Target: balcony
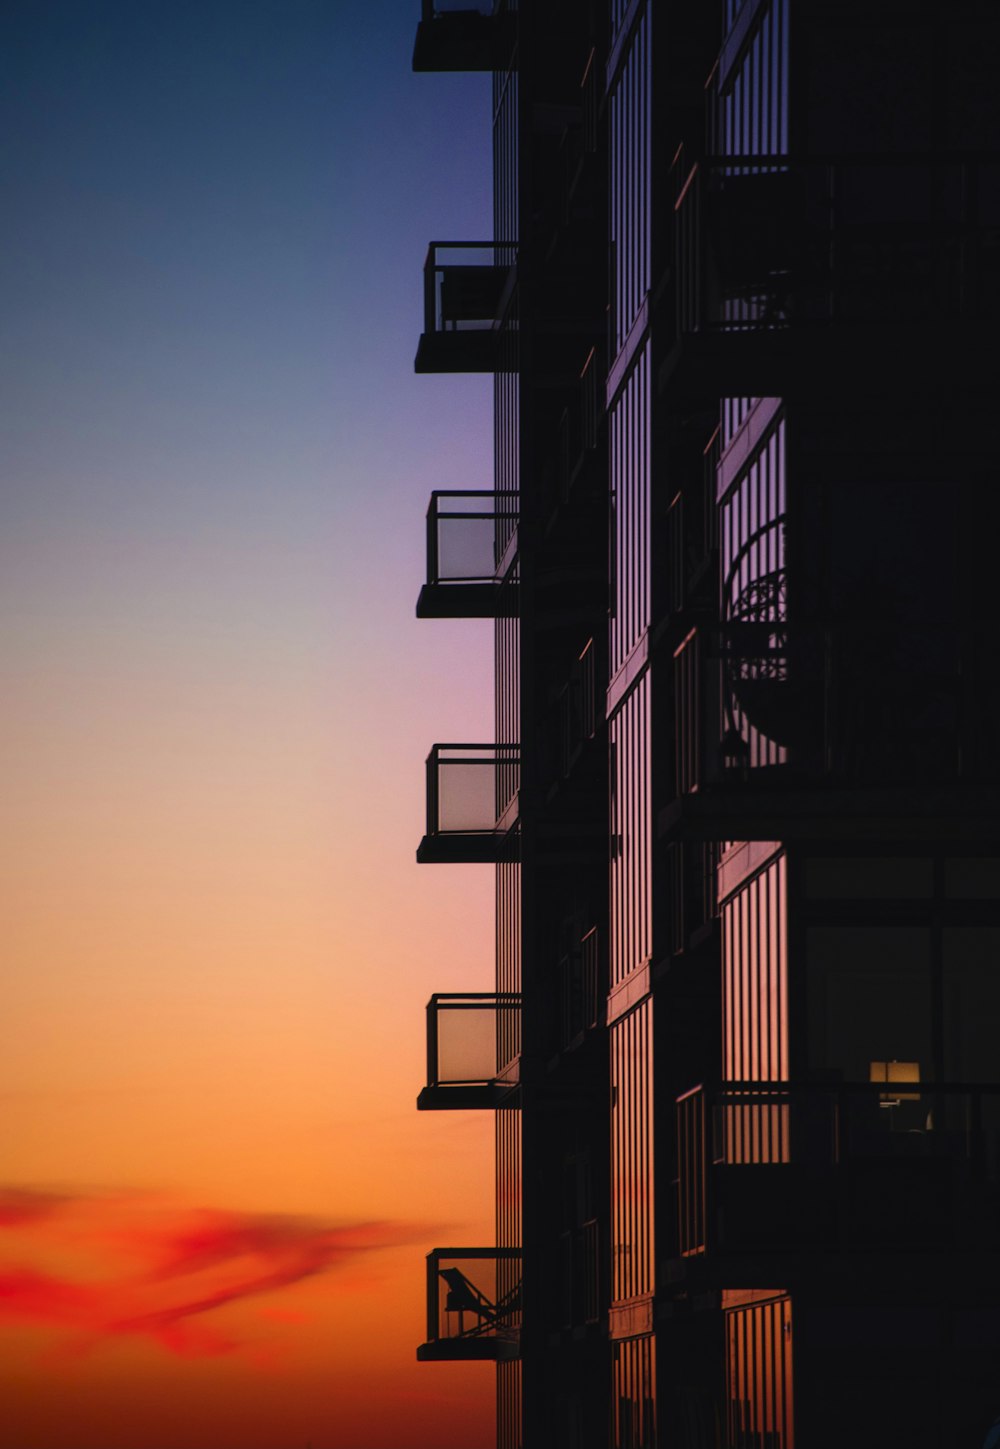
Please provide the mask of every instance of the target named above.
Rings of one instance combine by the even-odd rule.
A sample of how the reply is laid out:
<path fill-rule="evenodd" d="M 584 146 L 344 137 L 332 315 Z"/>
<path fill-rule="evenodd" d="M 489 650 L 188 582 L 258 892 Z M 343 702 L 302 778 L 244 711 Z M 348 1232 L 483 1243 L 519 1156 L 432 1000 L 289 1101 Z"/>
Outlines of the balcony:
<path fill-rule="evenodd" d="M 520 998 L 494 993 L 434 994 L 427 1006 L 427 1084 L 416 1099 L 419 1110 L 491 1110 L 500 1105 L 516 1083 L 516 1065 L 502 1060 L 507 1054 L 500 1045 L 519 1038 Z"/>
<path fill-rule="evenodd" d="M 432 242 L 424 266 L 424 331 L 420 339 L 415 361 L 416 373 L 454 373 L 495 372 L 501 369 L 501 324 L 515 285 L 514 247 L 494 242 Z"/>
<path fill-rule="evenodd" d="M 518 795 L 520 779 L 519 747 L 515 745 L 480 744 L 435 744 L 427 759 L 427 829 L 417 851 L 418 863 L 488 863 L 517 858 Z"/>
<path fill-rule="evenodd" d="M 482 1248 L 437 1248 L 427 1256 L 427 1341 L 417 1348 L 418 1361 L 506 1359 L 517 1357 L 520 1316 L 521 1276 L 520 1251 L 487 1246 Z"/>
<path fill-rule="evenodd" d="M 967 1248 L 973 1252 L 993 1239 L 1000 1202 L 1000 1086 L 932 1084 L 891 1080 L 830 1085 L 777 1082 L 734 1082 L 712 1090 L 699 1086 L 677 1099 L 678 1217 L 677 1251 L 680 1257 L 845 1250 L 916 1251 Z"/>
<path fill-rule="evenodd" d="M 483 71 L 506 69 L 510 63 L 514 35 L 513 16 L 493 13 L 493 4 L 486 0 L 477 5 L 465 0 L 423 0 L 414 49 L 412 67 L 416 72 Z"/>
<path fill-rule="evenodd" d="M 517 547 L 518 494 L 510 492 L 439 490 L 433 492 L 427 514 L 427 580 L 420 593 L 416 610 L 417 618 L 495 618 L 513 606 L 513 587 L 502 591 L 501 586 L 513 563 Z"/>
<path fill-rule="evenodd" d="M 1000 688 L 987 662 L 992 656 L 988 629 L 872 622 L 829 628 L 793 625 L 782 619 L 747 618 L 691 631 L 675 651 L 675 800 L 661 813 L 660 833 L 690 839 L 794 839 L 813 831 L 864 829 L 870 835 L 908 835 L 962 821 L 969 836 L 994 830 L 1000 806 L 1000 757 L 994 743 Z"/>
<path fill-rule="evenodd" d="M 676 348 L 668 373 L 683 365 L 723 393 L 783 394 L 793 362 L 799 386 L 819 386 L 834 365 L 831 328 L 846 333 L 853 351 L 852 382 L 859 367 L 877 381 L 888 359 L 911 372 L 927 369 L 928 357 L 952 338 L 958 366 L 976 370 L 970 356 L 969 329 L 992 330 L 1000 315 L 998 186 L 1000 161 L 992 157 L 793 160 L 783 155 L 707 157 L 685 172 L 678 168 L 675 208 Z"/>

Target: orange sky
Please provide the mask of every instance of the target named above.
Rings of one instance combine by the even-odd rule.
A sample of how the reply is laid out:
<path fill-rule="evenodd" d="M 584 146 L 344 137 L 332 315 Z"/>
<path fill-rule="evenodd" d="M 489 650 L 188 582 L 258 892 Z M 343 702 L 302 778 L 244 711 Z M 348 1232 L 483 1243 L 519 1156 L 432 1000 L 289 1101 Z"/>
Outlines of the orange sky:
<path fill-rule="evenodd" d="M 414 688 L 403 716 L 368 687 L 350 729 L 339 723 L 327 656 L 339 647 L 317 635 L 296 687 L 267 646 L 255 652 L 253 615 L 244 618 L 246 651 L 221 640 L 194 685 L 190 652 L 137 654 L 117 635 L 137 631 L 135 596 L 101 571 L 109 608 L 98 629 L 79 608 L 18 624 L 10 707 L 0 725 L 10 782 L 2 856 L 4 949 L 14 967 L 4 978 L 0 1041 L 4 1192 L 0 1199 L 0 1355 L 4 1409 L 0 1442 L 15 1449 L 177 1449 L 181 1446 L 476 1446 L 492 1440 L 492 1373 L 484 1366 L 416 1366 L 414 1352 L 423 1335 L 423 1254 L 437 1243 L 492 1241 L 492 1123 L 485 1114 L 416 1114 L 413 1103 L 424 1074 L 423 1007 L 432 990 L 483 988 L 490 978 L 491 886 L 488 868 L 419 869 L 412 858 L 421 830 L 422 746 L 454 720 L 471 726 L 481 705 L 457 692 L 428 704 Z M 468 649 L 471 669 L 477 640 L 401 618 L 401 634 Z M 87 671 L 67 678 L 67 655 L 88 654 Z M 268 588 L 255 584 L 256 610 L 267 612 Z M 52 597 L 55 578 L 36 577 L 35 589 Z"/>
<path fill-rule="evenodd" d="M 0 1449 L 483 1449 L 493 1438 L 493 1370 L 487 1365 L 416 1365 L 424 1324 L 424 1255 L 431 1246 L 493 1241 L 493 1125 L 488 1113 L 416 1114 L 424 1073 L 424 1005 L 432 991 L 488 989 L 492 982 L 492 879 L 489 867 L 417 868 L 425 754 L 433 740 L 490 738 L 492 705 L 490 627 L 414 621 L 430 489 L 489 486 L 490 404 L 486 379 L 414 379 L 423 251 L 430 236 L 483 232 L 489 203 L 487 80 L 408 74 L 417 0 L 372 0 L 362 14 L 311 0 L 199 6 L 14 0 L 1 20 L 0 131 L 11 216 L 0 283 L 12 301 L 0 350 L 0 395 L 8 399 L 0 455 L 0 755 L 5 823 L 0 850 Z"/>

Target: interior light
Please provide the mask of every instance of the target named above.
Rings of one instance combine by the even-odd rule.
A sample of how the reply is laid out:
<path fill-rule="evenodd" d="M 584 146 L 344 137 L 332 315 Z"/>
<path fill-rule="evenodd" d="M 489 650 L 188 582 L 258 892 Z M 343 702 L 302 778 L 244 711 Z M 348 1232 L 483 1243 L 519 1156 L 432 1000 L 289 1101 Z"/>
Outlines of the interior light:
<path fill-rule="evenodd" d="M 920 1073 L 919 1062 L 909 1061 L 899 1061 L 894 1059 L 887 1061 L 870 1061 L 869 1080 L 873 1083 L 883 1083 L 896 1087 L 900 1084 L 920 1083 Z M 880 1105 L 893 1106 L 902 1101 L 920 1101 L 920 1093 L 902 1092 L 897 1090 L 880 1094 Z"/>

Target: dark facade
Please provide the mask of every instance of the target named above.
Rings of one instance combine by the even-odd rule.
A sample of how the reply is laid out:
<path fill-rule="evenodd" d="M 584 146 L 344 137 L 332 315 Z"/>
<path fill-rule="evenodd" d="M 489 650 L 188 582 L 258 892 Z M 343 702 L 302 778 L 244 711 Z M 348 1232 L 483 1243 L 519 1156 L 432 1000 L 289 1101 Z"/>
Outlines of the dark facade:
<path fill-rule="evenodd" d="M 496 735 L 488 744 L 436 745 L 428 762 L 428 826 L 419 859 L 492 863 L 497 897 L 496 991 L 431 1000 L 424 1107 L 490 1110 L 496 1118 L 497 1242 L 436 1251 L 428 1262 L 429 1323 L 420 1357 L 496 1359 L 499 1449 L 885 1449 L 980 1449 L 1000 1411 L 1000 688 L 995 550 L 995 338 L 1000 317 L 1000 18 L 992 4 L 833 0 L 500 0 L 478 10 L 424 0 L 415 68 L 493 71 L 494 237 L 490 242 L 434 244 L 428 256 L 418 371 L 489 371 L 495 378 L 494 486 L 432 500 L 421 614 L 495 619 Z"/>

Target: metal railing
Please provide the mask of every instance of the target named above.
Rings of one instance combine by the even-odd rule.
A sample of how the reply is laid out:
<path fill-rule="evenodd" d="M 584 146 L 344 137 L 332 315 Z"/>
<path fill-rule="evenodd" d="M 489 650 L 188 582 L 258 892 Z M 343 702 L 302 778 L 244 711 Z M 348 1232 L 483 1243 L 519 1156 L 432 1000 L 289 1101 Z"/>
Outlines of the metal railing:
<path fill-rule="evenodd" d="M 498 1019 L 501 1012 L 520 1011 L 520 998 L 513 994 L 472 992 L 468 993 L 435 993 L 427 1004 L 427 1085 L 432 1088 L 447 1087 L 489 1086 L 495 1083 L 498 1073 L 509 1064 L 502 1059 L 498 1035 Z"/>
<path fill-rule="evenodd" d="M 506 833 L 516 818 L 520 771 L 519 745 L 439 743 L 433 746 L 426 762 L 428 836 Z"/>
<path fill-rule="evenodd" d="M 770 777 L 825 779 L 856 785 L 891 785 L 913 782 L 971 786 L 1000 780 L 1000 754 L 995 743 L 995 721 L 1000 711 L 1000 683 L 991 667 L 993 643 L 984 629 L 926 625 L 852 624 L 839 627 L 799 626 L 781 620 L 735 620 L 713 627 L 692 629 L 675 652 L 675 784 L 680 795 L 766 769 Z"/>
<path fill-rule="evenodd" d="M 492 583 L 518 522 L 518 494 L 513 492 L 436 490 L 432 494 L 427 513 L 427 582 L 432 585 L 467 583 Z"/>
<path fill-rule="evenodd" d="M 514 244 L 495 242 L 453 242 L 438 241 L 430 243 L 424 269 L 424 329 L 427 334 L 494 330 L 499 327 L 504 307 L 512 291 L 516 251 Z"/>
<path fill-rule="evenodd" d="M 763 1082 L 731 1082 L 715 1088 L 695 1087 L 676 1100 L 678 1249 L 681 1256 L 700 1254 L 716 1246 L 713 1201 L 716 1171 L 733 1169 L 732 1191 L 726 1194 L 728 1220 L 740 1212 L 740 1175 L 743 1169 L 748 1192 L 761 1168 L 810 1170 L 828 1202 L 831 1194 L 821 1186 L 831 1173 L 852 1175 L 880 1162 L 885 1170 L 881 1183 L 890 1185 L 894 1171 L 908 1191 L 919 1193 L 921 1181 L 911 1173 L 914 1161 L 961 1163 L 973 1181 L 1000 1186 L 1000 1084 L 900 1083 L 873 1082 L 824 1084 Z M 878 1214 L 879 1203 L 870 1202 L 871 1214 Z M 777 1188 L 786 1177 L 772 1180 Z"/>
<path fill-rule="evenodd" d="M 520 1250 L 494 1247 L 470 1248 L 435 1248 L 427 1257 L 427 1340 L 432 1344 L 498 1337 L 515 1326 L 520 1306 L 520 1273 L 516 1274 L 513 1288 L 502 1291 L 501 1263 L 520 1263 Z"/>
<path fill-rule="evenodd" d="M 708 156 L 689 169 L 675 199 L 676 311 L 678 332 L 755 331 L 837 323 L 931 322 L 996 319 L 1000 308 L 1000 219 L 996 201 L 1000 178 L 1000 156 L 820 158 L 802 161 L 779 155 Z"/>

